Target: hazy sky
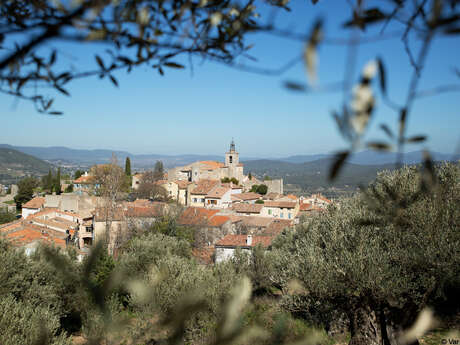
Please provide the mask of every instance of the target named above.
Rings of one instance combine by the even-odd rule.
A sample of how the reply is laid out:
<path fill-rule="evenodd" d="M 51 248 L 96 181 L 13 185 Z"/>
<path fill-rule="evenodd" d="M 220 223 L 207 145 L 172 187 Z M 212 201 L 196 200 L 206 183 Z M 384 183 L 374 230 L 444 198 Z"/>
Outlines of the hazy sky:
<path fill-rule="evenodd" d="M 305 69 L 301 62 L 282 76 L 264 76 L 240 71 L 218 64 L 195 59 L 193 75 L 190 70 L 167 70 L 163 78 L 154 70 L 144 67 L 127 74 L 123 72 L 115 73 L 121 87 L 117 89 L 107 80 L 93 78 L 74 82 L 69 85 L 70 98 L 57 94 L 55 107 L 65 112 L 64 116 L 56 117 L 38 114 L 31 103 L 0 95 L 1 117 L 0 143 L 29 146 L 65 146 L 75 148 L 99 148 L 125 150 L 136 153 L 181 154 L 189 153 L 204 154 L 223 154 L 234 136 L 239 153 L 245 156 L 273 157 L 300 154 L 328 153 L 345 147 L 330 116 L 331 110 L 341 108 L 342 93 L 300 95 L 288 91 L 281 86 L 284 80 L 305 81 Z M 429 140 L 426 146 L 436 151 L 451 153 L 458 148 L 460 136 L 460 92 L 417 100 L 409 121 L 409 134 L 429 134 Z M 358 66 L 362 67 L 368 60 L 380 55 L 387 65 L 389 94 L 396 101 L 402 102 L 406 96 L 411 69 L 402 42 L 396 39 L 360 46 Z M 307 32 L 316 16 L 321 15 L 326 18 L 326 37 L 347 37 L 348 32 L 339 29 L 349 12 L 344 1 L 321 1 L 314 7 L 310 1 L 292 1 L 293 12 L 280 16 L 277 21 L 280 26 L 296 28 L 298 32 Z M 444 84 L 460 83 L 460 79 L 452 74 L 453 67 L 460 68 L 460 41 L 452 38 L 443 38 L 436 41 L 430 51 L 427 66 L 420 85 L 421 90 Z M 249 38 L 256 45 L 251 53 L 259 59 L 258 67 L 278 67 L 301 53 L 304 44 L 264 35 L 254 35 Z M 342 46 L 324 45 L 320 47 L 319 84 L 341 80 L 344 74 L 346 49 Z M 59 58 L 81 68 L 95 63 L 89 47 L 77 48 L 68 44 L 54 43 L 65 56 Z M 378 128 L 380 123 L 385 122 L 395 130 L 398 116 L 383 104 L 379 98 L 368 138 L 382 138 Z M 398 27 L 389 27 L 387 32 L 395 31 Z M 411 147 L 416 150 L 425 146 Z"/>

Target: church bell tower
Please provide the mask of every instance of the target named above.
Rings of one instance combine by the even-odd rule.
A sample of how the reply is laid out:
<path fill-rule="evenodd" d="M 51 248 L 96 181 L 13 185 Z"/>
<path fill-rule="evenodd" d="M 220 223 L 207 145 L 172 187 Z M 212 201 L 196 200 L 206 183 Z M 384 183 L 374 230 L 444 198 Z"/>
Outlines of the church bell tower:
<path fill-rule="evenodd" d="M 239 154 L 240 153 L 236 152 L 235 145 L 233 138 L 232 139 L 230 146 L 230 150 L 225 155 L 225 166 L 232 168 L 238 166 L 239 162 Z"/>

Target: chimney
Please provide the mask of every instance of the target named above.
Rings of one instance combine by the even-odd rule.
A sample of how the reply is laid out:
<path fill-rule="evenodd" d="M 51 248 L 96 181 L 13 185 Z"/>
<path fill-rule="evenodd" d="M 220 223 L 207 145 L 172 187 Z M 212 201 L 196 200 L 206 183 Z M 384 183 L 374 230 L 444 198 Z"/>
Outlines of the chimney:
<path fill-rule="evenodd" d="M 246 244 L 249 246 L 253 245 L 252 244 L 252 235 L 247 235 Z"/>

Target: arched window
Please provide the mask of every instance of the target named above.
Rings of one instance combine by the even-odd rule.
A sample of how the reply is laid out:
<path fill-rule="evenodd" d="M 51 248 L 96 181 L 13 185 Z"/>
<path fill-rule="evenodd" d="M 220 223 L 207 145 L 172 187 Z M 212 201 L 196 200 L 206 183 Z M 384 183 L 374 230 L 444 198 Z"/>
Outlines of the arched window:
<path fill-rule="evenodd" d="M 232 156 L 229 156 L 229 163 L 232 164 Z"/>

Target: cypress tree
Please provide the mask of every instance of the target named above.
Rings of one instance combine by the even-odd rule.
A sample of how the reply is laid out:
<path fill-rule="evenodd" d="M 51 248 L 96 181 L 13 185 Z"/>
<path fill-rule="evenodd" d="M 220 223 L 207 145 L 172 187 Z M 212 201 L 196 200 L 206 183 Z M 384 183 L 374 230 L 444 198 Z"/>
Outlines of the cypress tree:
<path fill-rule="evenodd" d="M 125 168 L 125 173 L 127 176 L 131 176 L 131 167 L 130 158 L 128 157 L 126 157 Z"/>
<path fill-rule="evenodd" d="M 58 167 L 57 174 L 56 176 L 54 189 L 57 195 L 60 195 L 61 193 L 61 172 L 60 167 Z"/>
<path fill-rule="evenodd" d="M 45 181 L 44 188 L 50 192 L 52 191 L 53 185 L 53 177 L 51 169 L 49 169 L 49 172 L 45 179 Z"/>

